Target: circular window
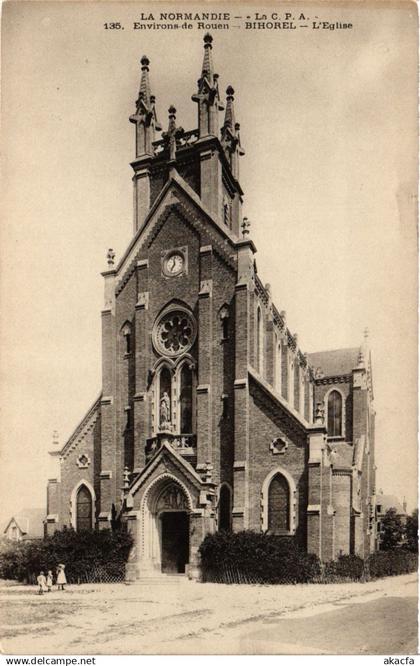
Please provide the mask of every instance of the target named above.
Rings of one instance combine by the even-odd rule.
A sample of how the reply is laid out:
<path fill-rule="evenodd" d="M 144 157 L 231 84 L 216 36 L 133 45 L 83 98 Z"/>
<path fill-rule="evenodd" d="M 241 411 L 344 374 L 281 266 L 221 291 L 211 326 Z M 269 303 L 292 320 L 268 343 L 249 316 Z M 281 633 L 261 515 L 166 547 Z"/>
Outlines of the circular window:
<path fill-rule="evenodd" d="M 167 356 L 176 356 L 190 349 L 194 343 L 196 336 L 196 325 L 191 315 L 185 310 L 178 309 L 165 313 L 159 320 L 155 326 L 153 337 L 154 347 L 161 353 Z"/>

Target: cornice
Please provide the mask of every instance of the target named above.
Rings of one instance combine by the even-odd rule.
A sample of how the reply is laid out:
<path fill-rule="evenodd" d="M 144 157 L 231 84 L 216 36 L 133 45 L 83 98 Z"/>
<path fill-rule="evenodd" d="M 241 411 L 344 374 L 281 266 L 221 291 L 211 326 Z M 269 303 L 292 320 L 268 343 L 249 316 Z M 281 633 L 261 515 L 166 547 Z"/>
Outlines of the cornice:
<path fill-rule="evenodd" d="M 337 375 L 319 378 L 314 378 L 314 382 L 317 386 L 321 385 L 325 385 L 341 383 L 351 383 L 352 379 L 352 374 L 341 374 Z"/>

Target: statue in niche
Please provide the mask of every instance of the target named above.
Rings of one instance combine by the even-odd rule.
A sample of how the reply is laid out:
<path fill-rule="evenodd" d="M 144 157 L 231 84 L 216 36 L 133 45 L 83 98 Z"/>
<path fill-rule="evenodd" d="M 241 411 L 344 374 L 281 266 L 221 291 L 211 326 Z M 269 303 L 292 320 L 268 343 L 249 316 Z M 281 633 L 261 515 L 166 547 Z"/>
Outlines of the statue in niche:
<path fill-rule="evenodd" d="M 170 428 L 171 424 L 170 411 L 170 399 L 168 393 L 165 391 L 162 396 L 160 403 L 160 424 L 161 428 L 166 429 Z"/>

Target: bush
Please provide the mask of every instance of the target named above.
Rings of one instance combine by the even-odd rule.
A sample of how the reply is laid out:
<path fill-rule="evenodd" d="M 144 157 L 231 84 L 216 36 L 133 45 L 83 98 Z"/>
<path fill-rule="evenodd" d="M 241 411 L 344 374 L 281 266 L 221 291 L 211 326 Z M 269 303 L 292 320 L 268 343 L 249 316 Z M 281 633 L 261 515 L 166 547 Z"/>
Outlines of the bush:
<path fill-rule="evenodd" d="M 330 582 L 341 581 L 342 579 L 356 581 L 363 578 L 365 568 L 365 564 L 363 559 L 355 555 L 341 555 L 337 560 L 328 562 L 325 564 L 323 577 L 325 582 Z"/>
<path fill-rule="evenodd" d="M 248 531 L 233 533 L 222 531 L 206 536 L 199 549 L 201 557 L 203 578 L 203 582 L 246 583 L 303 583 L 320 576 L 321 570 L 319 559 L 314 555 L 308 554 L 300 549 L 292 538 Z"/>
<path fill-rule="evenodd" d="M 124 569 L 133 541 L 131 535 L 123 531 L 113 532 L 109 530 L 76 532 L 71 529 L 66 529 L 42 540 L 15 542 L 3 541 L 0 545 L 0 577 L 22 581 L 32 582 L 41 570 L 55 572 L 58 564 L 62 563 L 66 565 L 66 575 L 68 582 L 72 583 L 94 579 L 99 566 L 103 578 L 109 571 L 109 578 L 123 576 Z"/>
<path fill-rule="evenodd" d="M 379 551 L 369 556 L 367 563 L 369 574 L 371 578 L 378 578 L 388 576 L 392 576 L 410 573 L 417 571 L 418 565 L 418 557 L 417 553 L 413 553 L 403 549 L 397 549 L 393 551 Z"/>

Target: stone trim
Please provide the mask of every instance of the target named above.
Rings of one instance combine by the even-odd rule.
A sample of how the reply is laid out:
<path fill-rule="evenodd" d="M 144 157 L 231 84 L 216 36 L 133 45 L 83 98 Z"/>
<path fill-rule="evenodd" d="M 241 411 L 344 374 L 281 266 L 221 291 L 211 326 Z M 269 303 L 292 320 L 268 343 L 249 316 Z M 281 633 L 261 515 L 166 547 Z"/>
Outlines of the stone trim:
<path fill-rule="evenodd" d="M 160 448 L 155 455 L 143 469 L 140 475 L 133 481 L 129 491 L 129 495 L 133 496 L 139 487 L 143 485 L 145 481 L 158 465 L 165 451 L 170 454 L 173 464 L 178 467 L 182 473 L 191 477 L 194 484 L 200 489 L 204 485 L 200 477 L 188 461 L 186 461 L 184 457 L 180 455 L 173 449 L 165 443 Z"/>
<path fill-rule="evenodd" d="M 72 491 L 70 499 L 70 506 L 71 524 L 76 531 L 77 525 L 77 494 L 81 486 L 85 486 L 89 491 L 91 496 L 92 508 L 92 523 L 91 527 L 94 528 L 95 524 L 95 515 L 96 495 L 94 489 L 92 485 L 87 479 L 83 478 L 75 485 Z"/>
<path fill-rule="evenodd" d="M 147 291 L 145 292 L 140 292 L 138 293 L 137 302 L 135 306 L 136 311 L 137 310 L 144 309 L 144 310 L 148 310 L 149 306 L 149 292 Z"/>
<path fill-rule="evenodd" d="M 313 379 L 316 386 L 322 385 L 342 383 L 350 383 L 352 379 L 352 375 L 348 374 L 340 375 L 318 378 Z"/>
<path fill-rule="evenodd" d="M 110 470 L 104 470 L 106 471 L 101 471 L 99 474 L 100 479 L 104 479 L 103 480 L 112 478 L 112 471 Z"/>
<path fill-rule="evenodd" d="M 265 394 L 272 399 L 272 402 L 279 404 L 287 413 L 292 418 L 296 425 L 299 425 L 301 429 L 308 430 L 311 424 L 298 412 L 279 394 L 275 392 L 271 385 L 267 382 L 256 372 L 248 365 L 248 374 Z"/>
<path fill-rule="evenodd" d="M 233 465 L 233 469 L 236 470 L 246 470 L 247 468 L 247 462 L 245 461 L 234 461 Z"/>
<path fill-rule="evenodd" d="M 307 513 L 320 514 L 321 510 L 321 506 L 322 505 L 318 504 L 307 505 Z"/>

